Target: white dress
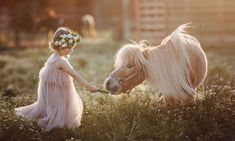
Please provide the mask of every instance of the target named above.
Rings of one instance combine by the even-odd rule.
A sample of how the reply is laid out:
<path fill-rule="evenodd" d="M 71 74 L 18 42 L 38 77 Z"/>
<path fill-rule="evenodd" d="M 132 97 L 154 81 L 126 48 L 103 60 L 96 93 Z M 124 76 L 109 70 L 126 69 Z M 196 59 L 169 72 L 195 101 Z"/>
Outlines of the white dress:
<path fill-rule="evenodd" d="M 30 120 L 36 120 L 40 126 L 47 130 L 51 130 L 51 129 L 56 127 L 61 128 L 66 127 L 71 128 L 80 126 L 81 122 L 82 115 L 83 109 L 83 105 L 81 99 L 77 93 L 73 82 L 73 78 L 67 73 L 64 70 L 56 68 L 55 63 L 58 59 L 63 59 L 67 62 L 70 67 L 72 67 L 68 60 L 64 57 L 59 56 L 56 52 L 50 56 L 45 65 L 40 71 L 39 76 L 38 97 L 36 102 L 30 105 L 25 106 L 14 109 L 16 110 L 16 114 L 24 117 Z"/>

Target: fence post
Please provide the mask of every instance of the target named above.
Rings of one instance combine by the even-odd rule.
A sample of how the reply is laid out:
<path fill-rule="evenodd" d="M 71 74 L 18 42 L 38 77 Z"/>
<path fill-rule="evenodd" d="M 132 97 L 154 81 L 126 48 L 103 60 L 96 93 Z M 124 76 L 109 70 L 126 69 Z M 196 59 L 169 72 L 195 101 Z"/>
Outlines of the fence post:
<path fill-rule="evenodd" d="M 126 39 L 130 37 L 130 30 L 129 32 L 130 26 L 129 16 L 128 12 L 129 14 L 128 8 L 129 10 L 129 1 L 127 0 L 122 0 L 122 10 L 123 24 L 122 22 L 123 26 L 123 35 L 124 33 L 123 38 Z"/>

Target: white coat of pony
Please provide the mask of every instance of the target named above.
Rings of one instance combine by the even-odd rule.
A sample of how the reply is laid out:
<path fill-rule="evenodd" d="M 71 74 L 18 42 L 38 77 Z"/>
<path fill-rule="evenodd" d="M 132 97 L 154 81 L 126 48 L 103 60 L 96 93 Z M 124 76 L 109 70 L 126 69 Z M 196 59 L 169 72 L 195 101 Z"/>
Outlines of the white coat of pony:
<path fill-rule="evenodd" d="M 206 76 L 207 72 L 207 59 L 205 54 L 202 49 L 200 44 L 196 38 L 186 33 L 186 28 L 188 28 L 190 24 L 183 24 L 176 29 L 173 33 L 164 39 L 160 45 L 155 47 L 146 46 L 144 43 L 123 45 L 125 46 L 120 49 L 116 56 L 115 65 L 116 67 L 120 63 L 124 63 L 129 60 L 127 57 L 133 56 L 138 67 L 143 67 L 145 72 L 145 78 L 152 87 L 157 89 L 161 91 L 163 95 L 167 98 L 184 99 L 191 99 L 195 95 L 197 86 L 201 84 L 204 80 Z"/>

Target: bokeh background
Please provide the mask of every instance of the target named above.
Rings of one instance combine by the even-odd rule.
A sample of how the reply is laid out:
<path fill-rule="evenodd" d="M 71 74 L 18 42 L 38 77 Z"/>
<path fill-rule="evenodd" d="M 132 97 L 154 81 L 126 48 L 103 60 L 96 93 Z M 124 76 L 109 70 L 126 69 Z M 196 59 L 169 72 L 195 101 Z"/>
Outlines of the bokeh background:
<path fill-rule="evenodd" d="M 235 0 L 229 0 L 65 0 L 0 0 L 0 141 L 47 141 L 70 140 L 85 141 L 98 140 L 133 141 L 137 140 L 158 141 L 230 141 L 235 140 L 234 130 L 235 124 L 235 23 Z M 148 40 L 154 45 L 158 45 L 164 38 L 180 25 L 191 21 L 193 27 L 189 29 L 189 33 L 196 37 L 201 43 L 203 49 L 206 53 L 208 61 L 208 75 L 204 83 L 197 88 L 198 96 L 194 103 L 188 104 L 165 105 L 159 98 L 160 92 L 156 93 L 144 85 L 137 86 L 129 95 L 123 94 L 116 96 L 99 93 L 91 93 L 75 82 L 76 88 L 84 103 L 84 111 L 81 128 L 73 129 L 57 129 L 47 132 L 39 127 L 36 122 L 28 121 L 15 115 L 13 108 L 34 103 L 37 99 L 38 73 L 52 52 L 47 47 L 54 31 L 61 26 L 66 26 L 79 33 L 83 37 L 71 56 L 70 61 L 74 68 L 82 74 L 87 80 L 101 88 L 104 80 L 113 69 L 114 55 L 123 44 L 130 43 L 130 40 L 138 41 L 143 40 Z"/>
<path fill-rule="evenodd" d="M 161 40 L 178 26 L 183 23 L 192 22 L 195 28 L 192 31 L 204 45 L 214 45 L 218 46 L 226 44 L 227 45 L 233 45 L 235 41 L 235 30 L 234 26 L 235 20 L 234 16 L 235 12 L 234 8 L 235 2 L 232 0 L 221 1 L 223 0 L 166 0 L 111 0 L 70 0 L 66 1 L 60 0 L 24 0 L 20 1 L 10 0 L 2 0 L 0 7 L 0 43 L 4 45 L 13 46 L 27 46 L 33 42 L 38 46 L 46 46 L 42 43 L 38 43 L 39 39 L 44 39 L 48 36 L 44 36 L 50 31 L 54 31 L 58 26 L 67 26 L 81 33 L 84 22 L 82 20 L 83 16 L 88 14 L 93 16 L 95 23 L 95 28 L 100 32 L 109 30 L 114 40 L 122 40 L 126 41 L 130 39 L 134 40 L 147 39 L 157 45 Z"/>

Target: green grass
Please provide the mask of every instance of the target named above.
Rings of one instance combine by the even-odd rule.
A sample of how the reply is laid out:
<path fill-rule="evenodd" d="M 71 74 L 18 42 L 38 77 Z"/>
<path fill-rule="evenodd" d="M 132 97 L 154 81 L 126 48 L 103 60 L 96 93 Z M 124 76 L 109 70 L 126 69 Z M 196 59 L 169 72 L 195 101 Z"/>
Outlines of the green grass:
<path fill-rule="evenodd" d="M 234 75 L 235 57 L 234 58 L 235 48 L 215 48 L 211 47 L 206 49 L 209 62 L 209 69 L 208 76 L 204 84 L 198 88 L 199 97 L 194 103 L 188 104 L 164 105 L 158 98 L 158 96 L 150 91 L 145 91 L 139 88 L 134 89 L 129 95 L 125 94 L 118 96 L 114 96 L 98 93 L 91 93 L 86 90 L 75 83 L 77 90 L 82 98 L 84 105 L 84 111 L 82 121 L 82 125 L 76 129 L 55 129 L 49 132 L 44 131 L 35 123 L 15 116 L 13 108 L 33 103 L 37 98 L 38 72 L 50 54 L 47 48 L 29 48 L 15 51 L 3 52 L 0 57 L 0 64 L 1 68 L 0 75 L 0 136 L 0 141 L 52 141 L 65 140 L 90 141 L 94 140 L 101 141 L 111 140 L 120 141 L 126 140 L 131 141 L 137 140 L 158 141 L 226 141 L 234 140 L 235 122 L 234 112 L 235 102 L 235 90 Z M 113 56 L 120 46 L 112 41 L 100 41 L 95 43 L 85 42 L 81 43 L 80 48 L 76 48 L 71 57 L 71 62 L 75 69 L 79 71 L 86 78 L 93 83 L 101 87 L 104 80 L 112 69 L 114 57 Z"/>

